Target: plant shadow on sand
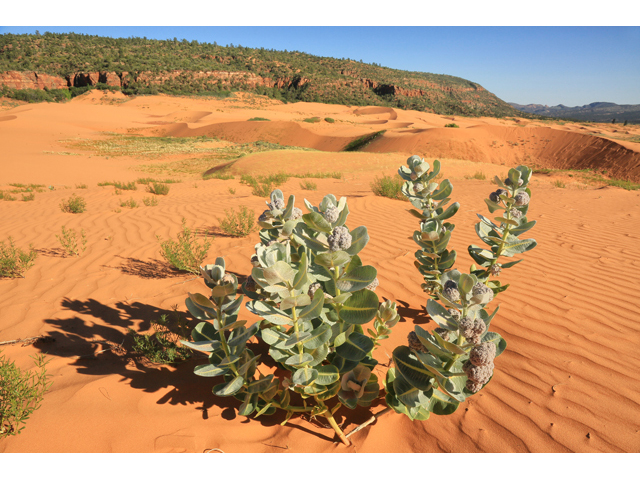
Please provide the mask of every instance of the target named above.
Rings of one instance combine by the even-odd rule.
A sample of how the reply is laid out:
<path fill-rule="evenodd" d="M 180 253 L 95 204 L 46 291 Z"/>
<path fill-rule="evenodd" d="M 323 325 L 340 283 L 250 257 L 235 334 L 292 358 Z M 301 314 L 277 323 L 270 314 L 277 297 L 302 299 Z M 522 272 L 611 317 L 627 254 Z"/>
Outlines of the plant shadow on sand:
<path fill-rule="evenodd" d="M 119 256 L 117 256 L 125 261 L 117 267 L 121 272 L 128 275 L 137 276 L 144 278 L 152 278 L 156 279 L 163 278 L 179 277 L 189 275 L 187 272 L 182 272 L 169 266 L 169 265 L 164 262 L 157 260 L 144 261 L 139 259 L 131 258 L 126 258 Z"/>
<path fill-rule="evenodd" d="M 46 333 L 46 342 L 40 341 L 34 344 L 43 354 L 74 359 L 72 364 L 79 374 L 100 376 L 119 375 L 133 388 L 151 393 L 173 387 L 168 393 L 157 400 L 156 404 L 193 405 L 195 409 L 201 411 L 203 420 L 209 419 L 209 410 L 215 406 L 222 410 L 220 416 L 226 420 L 235 420 L 241 402 L 232 397 L 220 397 L 213 394 L 212 389 L 215 385 L 222 382 L 222 378 L 202 378 L 193 373 L 194 366 L 206 363 L 206 356 L 194 351 L 194 357 L 182 363 L 173 366 L 154 364 L 132 350 L 132 339 L 127 333 L 128 327 L 140 333 L 151 329 L 151 321 L 173 312 L 138 302 L 129 303 L 119 302 L 112 306 L 103 304 L 93 299 L 83 301 L 64 298 L 60 305 L 67 311 L 76 312 L 69 317 L 46 319 L 44 323 L 54 328 Z M 304 416 L 310 428 L 292 423 L 296 417 L 286 425 L 328 441 L 334 441 L 333 429 L 323 422 L 324 418 Z M 335 416 L 343 429 L 363 422 L 372 416 L 370 408 L 359 408 L 354 411 L 339 410 Z M 270 427 L 283 423 L 287 414 L 279 409 L 275 414 L 254 419 L 264 426 Z M 256 353 L 268 358 L 266 344 L 250 343 L 249 347 Z M 194 327 L 199 321 L 188 319 L 189 330 Z M 254 421 L 253 417 L 248 417 L 242 423 Z M 265 366 L 271 367 L 275 366 L 266 361 Z M 378 399 L 372 406 L 378 405 Z"/>
<path fill-rule="evenodd" d="M 417 325 L 423 325 L 431 322 L 429 315 L 426 312 L 424 308 L 420 309 L 412 308 L 409 307 L 409 303 L 396 299 L 395 301 L 397 304 L 397 311 L 401 318 L 401 322 L 406 322 L 410 320 Z"/>

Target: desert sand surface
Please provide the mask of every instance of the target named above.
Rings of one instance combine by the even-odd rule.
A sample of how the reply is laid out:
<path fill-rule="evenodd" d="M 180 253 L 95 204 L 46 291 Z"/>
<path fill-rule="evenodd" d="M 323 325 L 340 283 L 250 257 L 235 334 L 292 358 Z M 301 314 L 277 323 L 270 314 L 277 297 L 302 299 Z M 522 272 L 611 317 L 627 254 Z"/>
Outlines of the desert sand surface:
<path fill-rule="evenodd" d="M 13 183 L 44 185 L 32 201 L 0 201 L 1 242 L 11 237 L 19 248 L 36 247 L 38 256 L 24 278 L 0 279 L 0 342 L 43 335 L 51 341 L 0 345 L 4 355 L 22 369 L 32 368 L 31 356 L 44 352 L 53 385 L 21 434 L 0 440 L 0 452 L 640 452 L 640 279 L 635 272 L 640 265 L 640 192 L 607 186 L 575 171 L 588 168 L 620 179 L 640 180 L 640 127 L 446 116 L 384 108 L 281 102 L 243 93 L 224 100 L 152 96 L 129 99 L 119 94 L 94 91 L 63 104 L 18 104 L 4 101 L 0 116 L 0 190 L 11 192 Z M 450 416 L 433 416 L 426 422 L 412 422 L 404 415 L 388 414 L 352 436 L 350 448 L 336 441 L 333 430 L 322 419 L 295 416 L 283 427 L 284 414 L 255 419 L 238 416 L 236 399 L 213 396 L 211 390 L 218 380 L 193 375 L 200 356 L 174 367 L 152 364 L 132 352 L 127 329 L 148 333 L 152 321 L 176 308 L 195 326 L 183 303 L 188 292 L 208 294 L 203 281 L 170 269 L 161 257 L 158 239 L 175 238 L 184 217 L 188 226 L 216 235 L 205 263 L 223 255 L 228 269 L 243 279 L 249 274 L 258 231 L 244 238 L 227 237 L 218 226 L 227 209 L 245 205 L 259 215 L 265 208 L 265 201 L 239 180 L 242 174 L 342 172 L 342 178 L 313 179 L 318 190 L 302 190 L 300 178 L 291 178 L 280 188 L 303 208 L 303 197 L 317 205 L 326 193 L 349 198 L 349 228 L 366 225 L 371 239 L 360 257 L 378 270 L 378 297 L 398 302 L 402 320 L 376 352 L 378 378 L 384 377 L 392 350 L 405 341 L 415 324 L 435 329 L 424 309 L 427 297 L 421 288 L 422 278 L 414 265 L 416 219 L 409 214 L 410 203 L 373 195 L 370 182 L 383 175 L 393 175 L 411 154 L 442 161 L 442 173 L 454 183 L 453 200 L 461 203 L 451 244 L 458 253 L 457 269 L 468 272 L 467 244 L 478 243 L 474 228 L 476 213 L 487 214 L 483 199 L 496 188 L 489 180 L 521 162 L 536 168 L 528 218 L 539 223 L 527 234 L 539 243 L 516 268 L 504 271 L 499 280 L 512 286 L 492 303 L 502 306 L 491 327 L 506 339 L 508 348 L 497 360 L 492 382 Z M 113 180 L 128 182 L 147 177 L 180 179 L 154 207 L 142 205 L 145 188 L 117 193 L 113 186 L 96 185 Z M 87 249 L 80 257 L 65 257 L 56 238 L 62 226 L 87 232 Z M 199 140 L 194 143 L 172 143 L 164 150 L 116 149 L 122 139 L 167 136 Z M 370 408 L 340 409 L 336 418 L 346 433 L 385 407 L 380 401 Z M 86 213 L 63 213 L 58 205 L 74 193 L 86 199 Z M 360 152 L 341 152 L 354 138 L 386 130 Z M 259 141 L 298 149 L 247 151 L 238 146 Z M 202 172 L 220 170 L 222 165 L 235 179 L 202 179 Z M 119 206 L 131 197 L 138 203 L 137 209 Z M 258 320 L 243 307 L 239 319 Z M 486 180 L 472 178 L 477 171 L 485 174 Z"/>

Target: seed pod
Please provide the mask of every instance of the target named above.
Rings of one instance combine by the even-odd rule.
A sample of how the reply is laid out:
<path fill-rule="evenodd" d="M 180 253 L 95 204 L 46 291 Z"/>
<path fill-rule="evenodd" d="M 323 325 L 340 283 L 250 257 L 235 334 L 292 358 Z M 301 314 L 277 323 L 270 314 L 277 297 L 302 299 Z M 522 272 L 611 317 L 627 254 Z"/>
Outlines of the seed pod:
<path fill-rule="evenodd" d="M 272 217 L 270 211 L 271 210 L 266 210 L 259 216 L 258 221 L 261 222 L 267 222 L 267 224 Z"/>
<path fill-rule="evenodd" d="M 521 206 L 528 205 L 530 200 L 530 199 L 529 195 L 525 192 L 520 192 L 514 197 L 515 199 L 515 205 L 517 206 Z"/>
<path fill-rule="evenodd" d="M 471 302 L 478 304 L 486 304 L 490 302 L 494 298 L 494 294 L 491 288 L 481 283 L 478 283 L 472 287 L 472 295 Z"/>
<path fill-rule="evenodd" d="M 482 366 L 492 364 L 495 358 L 496 350 L 496 345 L 491 342 L 485 342 L 477 346 L 476 346 L 471 350 L 469 360 L 473 365 L 478 366 Z"/>
<path fill-rule="evenodd" d="M 521 218 L 522 216 L 522 212 L 521 212 L 515 208 L 512 208 L 510 211 L 512 218 L 517 219 Z"/>
<path fill-rule="evenodd" d="M 340 213 L 336 207 L 332 205 L 331 204 L 323 214 L 322 214 L 325 219 L 326 220 L 330 223 L 335 223 L 339 217 L 339 213 Z"/>
<path fill-rule="evenodd" d="M 512 186 L 512 182 L 511 181 L 509 178 L 506 178 L 504 182 L 504 184 L 508 186 Z M 521 186 L 523 184 L 523 180 L 521 179 L 519 179 L 518 184 L 518 186 Z"/>
<path fill-rule="evenodd" d="M 495 264 L 490 267 L 490 271 L 491 275 L 495 276 L 499 276 L 501 272 L 501 268 L 499 264 Z"/>
<path fill-rule="evenodd" d="M 342 226 L 343 227 L 337 227 L 334 229 L 332 234 L 328 236 L 327 240 L 329 245 L 330 251 L 346 250 L 351 247 L 352 237 L 347 228 Z"/>
<path fill-rule="evenodd" d="M 252 266 L 257 267 L 261 266 L 260 265 L 258 258 L 259 257 L 255 254 L 251 257 L 250 261 L 252 265 Z"/>
<path fill-rule="evenodd" d="M 423 353 L 427 353 L 427 351 L 423 344 L 420 341 L 417 335 L 414 331 L 413 331 L 409 333 L 408 338 L 408 344 L 409 348 L 410 348 Z"/>
<path fill-rule="evenodd" d="M 467 390 L 471 391 L 474 394 L 478 392 L 482 389 L 483 385 L 483 384 L 475 382 L 471 380 L 467 380 L 466 385 Z"/>

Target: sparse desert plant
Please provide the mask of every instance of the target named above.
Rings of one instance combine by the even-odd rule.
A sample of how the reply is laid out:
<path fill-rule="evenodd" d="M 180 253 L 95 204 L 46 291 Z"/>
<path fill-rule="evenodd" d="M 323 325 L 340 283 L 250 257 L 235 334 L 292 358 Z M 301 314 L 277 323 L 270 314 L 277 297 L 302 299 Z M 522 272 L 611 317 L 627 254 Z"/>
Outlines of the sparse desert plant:
<path fill-rule="evenodd" d="M 314 182 L 307 180 L 305 181 L 300 183 L 300 188 L 304 190 L 316 190 L 317 188 L 317 184 Z"/>
<path fill-rule="evenodd" d="M 243 204 L 236 213 L 235 209 L 225 210 L 226 217 L 220 221 L 220 228 L 228 235 L 239 237 L 244 237 L 253 231 L 255 224 L 255 213 Z"/>
<path fill-rule="evenodd" d="M 486 175 L 481 171 L 477 171 L 472 175 L 465 175 L 464 177 L 465 179 L 469 179 L 486 180 Z"/>
<path fill-rule="evenodd" d="M 215 179 L 226 180 L 231 180 L 235 178 L 233 174 L 225 173 L 221 171 L 222 172 L 217 172 L 204 175 L 203 176 L 203 180 Z"/>
<path fill-rule="evenodd" d="M 132 181 L 133 182 L 125 182 L 113 181 L 111 182 L 104 182 L 98 183 L 98 186 L 114 186 L 116 190 L 137 190 L 136 182 Z"/>
<path fill-rule="evenodd" d="M 0 199 L 2 199 L 5 201 L 14 201 L 17 199 L 8 192 L 0 192 Z"/>
<path fill-rule="evenodd" d="M 459 125 L 458 125 L 454 123 L 449 123 L 444 125 L 445 128 L 459 128 Z"/>
<path fill-rule="evenodd" d="M 85 184 L 77 184 L 76 183 L 75 188 L 80 189 L 88 189 L 88 186 Z"/>
<path fill-rule="evenodd" d="M 553 183 L 554 186 L 558 188 L 565 188 L 566 186 L 564 182 L 560 180 L 555 180 Z"/>
<path fill-rule="evenodd" d="M 168 195 L 170 187 L 166 184 L 162 183 L 158 183 L 154 182 L 147 185 L 147 191 L 155 195 Z"/>
<path fill-rule="evenodd" d="M 271 120 L 266 118 L 260 117 L 253 117 L 248 120 L 249 121 L 269 121 Z"/>
<path fill-rule="evenodd" d="M 178 312 L 174 310 L 172 322 L 167 315 L 161 315 L 160 319 L 150 321 L 154 333 L 148 334 L 139 334 L 129 327 L 128 332 L 133 341 L 133 351 L 145 357 L 151 362 L 161 364 L 175 364 L 189 359 L 192 355 L 192 350 L 178 344 L 182 340 L 190 340 L 190 335 L 187 328 L 186 322 Z"/>
<path fill-rule="evenodd" d="M 231 195 L 235 195 L 236 191 L 236 189 L 232 187 L 231 188 L 230 186 L 228 190 Z"/>
<path fill-rule="evenodd" d="M 61 231 L 61 235 L 56 235 L 56 237 L 59 241 L 66 254 L 70 256 L 78 256 L 86 250 L 87 238 L 84 229 L 81 230 L 79 235 L 74 229 L 67 229 L 62 225 Z"/>
<path fill-rule="evenodd" d="M 381 178 L 376 177 L 370 185 L 373 193 L 376 195 L 399 200 L 406 200 L 402 193 L 403 182 L 394 177 L 385 175 Z"/>
<path fill-rule="evenodd" d="M 24 424 L 32 413 L 40 407 L 44 395 L 51 385 L 46 370 L 46 363 L 44 355 L 33 356 L 36 371 L 23 371 L 15 366 L 15 362 L 9 362 L 3 354 L 0 358 L 0 439 L 19 434 L 25 428 Z"/>
<path fill-rule="evenodd" d="M 27 201 L 32 201 L 35 199 L 35 195 L 33 192 L 27 195 L 23 194 L 22 195 L 22 201 L 26 202 Z"/>
<path fill-rule="evenodd" d="M 326 118 L 323 119 L 328 123 L 334 123 L 335 121 L 336 120 L 330 117 L 326 117 Z"/>
<path fill-rule="evenodd" d="M 78 196 L 74 193 L 70 198 L 61 202 L 60 205 L 61 210 L 66 213 L 73 213 L 75 214 L 84 212 L 86 208 L 86 202 L 83 198 Z"/>
<path fill-rule="evenodd" d="M 8 245 L 6 245 L 4 241 L 0 242 L 0 277 L 9 277 L 13 278 L 20 277 L 24 278 L 24 272 L 33 266 L 37 253 L 30 244 L 28 252 L 25 252 L 21 249 L 15 246 L 13 239 L 9 236 L 8 241 Z"/>
<path fill-rule="evenodd" d="M 238 296 L 238 278 L 227 270 L 223 257 L 200 269 L 211 296 L 189 293 L 185 303 L 190 313 L 200 322 L 192 332 L 193 341 L 181 341 L 184 345 L 208 355 L 208 363 L 194 367 L 195 375 L 223 378 L 213 389 L 213 394 L 240 400 L 239 415 L 260 417 L 283 409 L 286 413 L 284 424 L 296 413 L 325 417 L 343 443 L 351 444 L 333 416 L 343 405 L 349 409 L 369 406 L 380 397 L 380 384 L 385 388 L 386 412 L 395 411 L 415 420 L 427 420 L 431 414 L 446 415 L 454 413 L 462 402 L 485 387 L 493 376 L 495 358 L 504 351 L 507 342 L 498 334 L 487 330 L 500 307 L 489 313 L 486 306 L 508 287 L 493 278 L 522 260 L 501 263 L 502 257 L 510 258 L 536 247 L 535 240 L 518 238 L 537 223 L 526 219 L 531 192 L 528 187 L 532 169 L 522 166 L 510 170 L 507 179 L 494 178 L 499 188 L 485 200 L 491 213 L 505 211 L 494 222 L 481 215 L 475 230 L 488 249 L 470 245 L 468 251 L 474 262 L 468 275 L 453 268 L 457 254 L 446 250 L 455 226 L 447 222 L 461 206 L 456 202 L 448 206 L 453 187 L 450 181 L 432 182 L 439 175 L 440 161 L 434 161 L 434 170 L 418 156 L 412 156 L 398 172 L 404 181 L 402 191 L 416 209 L 409 211 L 420 220 L 420 229 L 412 236 L 420 248 L 416 253 L 416 265 L 425 277 L 425 290 L 430 295 L 425 308 L 438 327 L 430 332 L 416 325 L 406 343 L 393 349 L 393 362 L 382 379 L 372 372 L 381 367 L 372 355 L 382 339 L 390 338 L 391 329 L 401 320 L 395 303 L 387 300 L 381 304 L 375 290 L 379 283 L 376 268 L 363 264 L 359 255 L 370 239 L 365 225 L 351 230 L 346 226 L 349 210 L 346 199 L 327 194 L 317 207 L 305 200 L 307 215 L 295 206 L 295 196 L 286 199 L 280 190 L 271 191 L 269 206 L 258 218 L 260 240 L 250 261 L 254 268 L 241 289 L 250 300 L 245 306 L 261 319 L 246 328 L 247 320 L 237 320 L 244 295 Z M 270 357 L 280 368 L 267 376 L 258 370 L 260 355 L 256 356 L 248 342 L 255 336 L 267 346 Z"/>
<path fill-rule="evenodd" d="M 172 266 L 178 270 L 195 274 L 200 274 L 200 266 L 204 260 L 211 245 L 212 237 L 205 235 L 204 240 L 199 243 L 197 238 L 198 234 L 197 230 L 192 230 L 186 226 L 186 220 L 182 219 L 182 230 L 177 236 L 176 240 L 168 239 L 170 240 L 161 241 L 160 237 L 157 237 L 161 244 L 161 256 Z"/>
<path fill-rule="evenodd" d="M 135 208 L 139 207 L 137 203 L 131 196 L 130 199 L 125 201 L 120 202 L 120 207 Z"/>
<path fill-rule="evenodd" d="M 322 120 L 318 117 L 311 117 L 309 118 L 305 118 L 303 121 L 307 123 L 317 123 L 321 121 Z"/>
<path fill-rule="evenodd" d="M 142 200 L 145 206 L 156 206 L 158 205 L 158 201 L 156 197 L 143 197 L 143 199 Z"/>

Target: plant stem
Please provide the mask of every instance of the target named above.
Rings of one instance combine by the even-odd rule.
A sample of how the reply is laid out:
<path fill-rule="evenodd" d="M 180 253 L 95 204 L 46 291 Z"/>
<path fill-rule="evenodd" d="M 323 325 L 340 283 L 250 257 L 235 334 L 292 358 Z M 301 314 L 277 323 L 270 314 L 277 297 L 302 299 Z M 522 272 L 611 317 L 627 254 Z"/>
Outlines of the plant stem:
<path fill-rule="evenodd" d="M 491 262 L 486 271 L 488 273 L 487 277 L 484 282 L 485 285 L 487 285 L 489 281 L 491 275 L 490 271 L 492 267 L 496 264 L 504 249 L 506 243 L 506 239 L 509 234 L 511 228 L 511 224 L 506 224 L 506 226 L 502 236 L 500 245 L 495 258 Z M 511 213 L 510 208 L 506 213 L 506 218 L 511 221 Z"/>
<path fill-rule="evenodd" d="M 350 442 L 344 433 L 338 425 L 329 408 L 320 400 L 316 400 L 320 406 L 325 408 L 325 412 L 323 413 L 343 444 L 350 447 Z"/>

